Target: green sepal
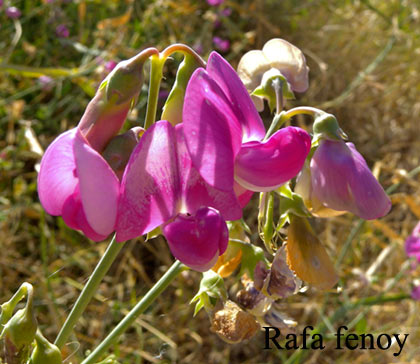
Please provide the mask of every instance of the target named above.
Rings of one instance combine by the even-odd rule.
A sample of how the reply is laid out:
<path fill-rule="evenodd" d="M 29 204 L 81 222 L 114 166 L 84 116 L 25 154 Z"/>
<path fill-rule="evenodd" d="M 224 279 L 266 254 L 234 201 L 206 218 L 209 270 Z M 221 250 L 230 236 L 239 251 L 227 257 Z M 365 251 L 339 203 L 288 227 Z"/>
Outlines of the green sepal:
<path fill-rule="evenodd" d="M 251 94 L 252 95 L 265 98 L 268 102 L 271 113 L 276 109 L 276 88 L 275 84 L 280 85 L 283 99 L 294 99 L 295 96 L 286 78 L 276 69 L 273 68 L 268 71 L 264 73 L 261 83 Z M 282 110 L 276 110 L 279 112 Z"/>
<path fill-rule="evenodd" d="M 263 261 L 268 268 L 269 262 L 265 257 L 263 249 L 250 243 L 242 241 L 236 240 L 232 240 L 228 243 L 239 246 L 242 251 L 241 267 L 237 276 L 241 277 L 246 273 L 252 280 L 254 277 L 254 273 L 255 267 L 259 261 Z"/>
<path fill-rule="evenodd" d="M 178 69 L 176 76 L 175 82 L 172 88 L 163 108 L 161 119 L 169 121 L 174 126 L 182 122 L 182 116 L 183 106 L 186 88 L 189 81 L 193 72 L 201 65 L 193 55 L 186 54 Z"/>
<path fill-rule="evenodd" d="M 321 138 L 333 140 L 347 140 L 348 138 L 342 129 L 341 129 L 335 116 L 331 114 L 324 112 L 326 113 L 321 113 L 317 115 L 314 121 L 313 126 L 314 137 L 312 142 L 321 140 Z"/>
<path fill-rule="evenodd" d="M 197 293 L 189 303 L 193 303 L 197 301 L 194 312 L 194 317 L 203 307 L 207 310 L 213 309 L 218 299 L 227 300 L 228 297 L 223 278 L 218 274 L 212 270 L 203 273 L 203 277 L 200 283 L 200 287 Z"/>
<path fill-rule="evenodd" d="M 149 232 L 146 236 L 146 240 L 144 241 L 147 241 L 154 238 L 159 237 L 157 236 L 162 235 L 162 231 L 160 226 L 158 226 L 158 227 Z"/>

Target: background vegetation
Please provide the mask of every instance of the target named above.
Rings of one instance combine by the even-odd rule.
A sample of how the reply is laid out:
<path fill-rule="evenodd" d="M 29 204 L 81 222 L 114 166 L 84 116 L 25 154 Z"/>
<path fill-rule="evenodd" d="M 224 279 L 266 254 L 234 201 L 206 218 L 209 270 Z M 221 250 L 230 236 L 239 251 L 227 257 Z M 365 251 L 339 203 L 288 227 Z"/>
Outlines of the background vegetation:
<path fill-rule="evenodd" d="M 269 38 L 282 37 L 304 50 L 310 69 L 310 90 L 292 104 L 320 107 L 334 114 L 386 189 L 391 187 L 393 208 L 389 215 L 378 221 L 362 222 L 350 214 L 332 219 L 313 221 L 338 268 L 340 277 L 339 289 L 325 293 L 311 288 L 283 302 L 284 312 L 299 322 L 298 332 L 308 324 L 317 327 L 329 337 L 341 323 L 360 333 L 409 333 L 408 342 L 399 358 L 394 357 L 395 345 L 388 351 L 372 350 L 334 351 L 335 340 L 328 341 L 325 351 L 296 351 L 262 350 L 265 341 L 261 332 L 248 342 L 235 345 L 226 344 L 210 331 L 210 321 L 203 310 L 193 319 L 193 306 L 188 303 L 198 289 L 200 274 L 186 271 L 136 323 L 113 350 L 120 363 L 350 363 L 419 363 L 420 352 L 419 304 L 409 298 L 413 280 L 420 276 L 405 256 L 403 242 L 420 217 L 420 178 L 408 172 L 420 165 L 419 121 L 420 117 L 420 5 L 418 0 L 287 0 L 225 1 L 220 7 L 212 7 L 203 0 L 157 0 L 151 1 L 81 0 L 75 1 L 55 0 L 4 0 L 0 12 L 0 302 L 7 300 L 24 280 L 35 285 L 38 320 L 45 335 L 52 340 L 107 244 L 90 242 L 84 236 L 67 228 L 61 219 L 46 215 L 39 203 L 36 191 L 36 171 L 42 152 L 58 134 L 77 124 L 90 98 L 114 61 L 128 58 L 147 46 L 156 46 L 161 49 L 176 41 L 192 45 L 205 56 L 215 47 L 213 37 L 229 40 L 229 49 L 218 49 L 235 66 L 245 51 L 260 48 Z M 163 238 L 147 242 L 137 239 L 127 243 L 77 327 L 75 340 L 65 348 L 68 362 L 78 363 L 88 349 L 94 347 L 165 271 L 173 259 Z M 143 124 L 147 91 L 147 81 L 138 104 L 129 118 L 131 125 Z M 170 90 L 178 59 L 167 66 L 163 90 Z M 7 16 L 5 9 L 14 5 L 23 13 L 15 20 Z M 249 224 L 256 224 L 255 202 L 245 215 Z M 239 286 L 233 281 L 227 281 L 232 296 Z M 297 123 L 309 128 L 308 120 L 302 119 Z M 256 233 L 251 239 L 255 244 L 261 244 Z"/>

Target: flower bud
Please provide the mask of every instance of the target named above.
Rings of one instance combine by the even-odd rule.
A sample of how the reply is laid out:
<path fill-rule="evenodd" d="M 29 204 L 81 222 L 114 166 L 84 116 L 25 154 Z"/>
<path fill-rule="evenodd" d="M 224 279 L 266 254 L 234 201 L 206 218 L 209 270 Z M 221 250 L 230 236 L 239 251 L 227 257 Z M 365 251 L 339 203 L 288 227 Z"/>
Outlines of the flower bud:
<path fill-rule="evenodd" d="M 88 105 L 78 127 L 93 149 L 101 153 L 110 140 L 118 133 L 122 126 L 130 109 L 136 101 L 141 89 L 143 80 L 143 66 L 146 60 L 152 55 L 158 53 L 157 49 L 153 48 L 149 48 L 128 60 L 120 62 L 109 74 L 102 83 L 94 97 Z"/>
<path fill-rule="evenodd" d="M 229 300 L 227 300 L 224 304 L 223 308 L 214 312 L 212 319 L 211 330 L 217 334 L 222 340 L 228 343 L 237 343 L 250 338 L 259 330 L 260 326 L 252 315 L 244 311 L 235 303 Z"/>
<path fill-rule="evenodd" d="M 408 237 L 405 242 L 405 249 L 407 256 L 411 257 L 415 257 L 418 263 L 420 263 L 420 222 L 419 222 Z"/>
<path fill-rule="evenodd" d="M 40 330 L 38 330 L 35 337 L 36 345 L 32 353 L 31 358 L 31 364 L 62 364 L 62 358 L 61 353 L 58 347 L 50 342 L 41 334 Z"/>
<path fill-rule="evenodd" d="M 27 361 L 34 340 L 37 327 L 37 322 L 34 314 L 33 301 L 33 295 L 32 286 L 26 283 L 18 292 L 20 298 L 17 301 L 21 299 L 22 295 L 19 294 L 21 292 L 25 292 L 28 298 L 25 308 L 19 310 L 8 320 L 1 333 L 0 338 L 4 338 L 5 346 L 5 354 L 8 364 L 19 364 Z M 15 297 L 13 297 L 11 301 L 13 301 Z M 15 305 L 18 302 L 14 302 Z M 14 309 L 11 306 L 10 309 Z"/>

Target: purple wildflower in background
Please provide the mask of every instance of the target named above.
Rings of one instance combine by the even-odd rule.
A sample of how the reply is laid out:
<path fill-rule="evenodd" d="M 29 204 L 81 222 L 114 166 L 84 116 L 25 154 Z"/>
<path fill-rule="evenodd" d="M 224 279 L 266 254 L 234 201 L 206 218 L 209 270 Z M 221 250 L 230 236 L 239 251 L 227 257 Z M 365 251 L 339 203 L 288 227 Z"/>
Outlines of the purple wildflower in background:
<path fill-rule="evenodd" d="M 52 87 L 53 89 L 54 82 L 52 78 L 48 76 L 44 75 L 38 78 L 38 82 L 41 87 L 42 90 L 45 91 L 51 91 Z"/>
<path fill-rule="evenodd" d="M 105 68 L 108 72 L 109 72 L 113 70 L 117 64 L 115 61 L 111 60 L 107 62 L 106 61 Z"/>
<path fill-rule="evenodd" d="M 229 17 L 232 13 L 232 9 L 228 7 L 226 8 L 225 8 L 221 11 L 221 15 L 227 17 Z"/>
<path fill-rule="evenodd" d="M 219 37 L 215 36 L 214 38 L 213 36 L 213 42 L 216 48 L 222 52 L 226 52 L 229 50 L 230 46 L 230 41 L 226 39 L 223 39 Z"/>
<path fill-rule="evenodd" d="M 21 12 L 18 8 L 14 7 L 8 7 L 5 12 L 7 16 L 11 19 L 16 19 L 20 17 L 21 16 Z"/>
<path fill-rule="evenodd" d="M 69 30 L 66 25 L 62 24 L 61 24 L 56 27 L 56 35 L 61 38 L 65 38 L 69 37 Z"/>
<path fill-rule="evenodd" d="M 405 244 L 405 248 L 407 256 L 411 257 L 415 257 L 420 264 L 420 221 L 413 230 L 410 236 L 406 239 Z M 419 295 L 420 293 L 420 287 L 419 289 Z"/>
<path fill-rule="evenodd" d="M 0 7 L 4 6 L 3 5 L 3 0 L 0 0 Z"/>
<path fill-rule="evenodd" d="M 414 287 L 411 293 L 411 297 L 415 300 L 420 300 L 420 285 Z"/>
<path fill-rule="evenodd" d="M 217 6 L 223 3 L 225 1 L 223 0 L 207 0 L 207 3 L 212 6 Z"/>

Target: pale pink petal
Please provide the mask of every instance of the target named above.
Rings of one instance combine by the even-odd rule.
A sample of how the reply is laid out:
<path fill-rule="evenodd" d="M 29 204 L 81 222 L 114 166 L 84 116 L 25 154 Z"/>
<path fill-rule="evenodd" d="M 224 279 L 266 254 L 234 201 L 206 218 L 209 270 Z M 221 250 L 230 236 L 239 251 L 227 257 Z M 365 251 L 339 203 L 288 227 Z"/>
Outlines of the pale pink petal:
<path fill-rule="evenodd" d="M 77 175 L 79 179 L 79 183 L 81 200 L 86 218 L 92 229 L 98 234 L 107 236 L 115 230 L 119 192 L 119 181 L 114 172 L 102 156 L 92 149 L 79 130 L 78 130 L 73 146 L 77 169 Z"/>
<path fill-rule="evenodd" d="M 218 190 L 206 183 L 192 164 L 184 139 L 182 124 L 176 126 L 178 157 L 178 167 L 180 172 L 182 191 L 183 208 L 193 215 L 201 206 L 208 206 L 219 210 L 225 220 L 236 220 L 242 218 L 242 212 L 241 207 L 233 189 L 230 191 L 224 191 Z"/>
<path fill-rule="evenodd" d="M 242 136 L 241 127 L 236 116 L 233 112 L 229 101 L 215 81 L 202 69 L 197 69 L 193 74 L 187 86 L 183 110 L 183 122 L 185 139 L 193 164 L 207 183 L 220 190 L 231 191 L 233 182 L 234 159 L 240 148 Z"/>
<path fill-rule="evenodd" d="M 166 121 L 159 121 L 147 130 L 134 150 L 127 165 L 121 184 L 121 192 L 118 212 L 117 227 L 117 241 L 124 241 L 147 233 L 160 225 L 176 214 L 181 195 L 177 163 L 176 138 L 175 129 Z"/>
<path fill-rule="evenodd" d="M 391 207 L 391 202 L 383 189 L 371 172 L 362 156 L 356 150 L 353 144 L 340 141 L 323 140 L 314 154 L 311 163 L 311 171 L 313 191 L 314 196 L 320 200 L 326 206 L 335 210 L 351 212 L 360 217 L 367 220 L 379 218 L 387 214 Z"/>
<path fill-rule="evenodd" d="M 73 152 L 73 144 L 75 137 L 76 129 L 72 129 L 58 136 L 50 145 L 47 149 L 41 161 L 40 171 L 38 177 L 38 192 L 40 200 L 47 213 L 57 216 L 61 215 L 64 203 L 68 197 L 72 195 L 78 182 L 76 174 L 76 167 Z"/>
<path fill-rule="evenodd" d="M 207 271 L 214 265 L 219 255 L 223 254 L 227 247 L 228 241 L 228 230 L 225 222 L 217 210 L 211 208 L 203 207 L 198 210 L 195 215 L 179 214 L 170 222 L 163 226 L 163 232 L 168 241 L 169 246 L 173 255 L 184 264 L 195 270 L 202 271 Z"/>
<path fill-rule="evenodd" d="M 302 129 L 295 127 L 287 127 L 278 131 L 270 137 L 267 141 L 263 142 L 254 141 L 243 144 L 235 163 L 235 180 L 244 187 L 252 191 L 270 191 L 280 186 L 297 175 L 302 168 L 306 157 L 310 150 L 311 141 L 309 135 Z"/>
<path fill-rule="evenodd" d="M 236 72 L 225 59 L 216 52 L 211 52 L 206 69 L 211 78 L 218 84 L 230 101 L 231 107 L 234 113 L 241 124 L 244 142 L 255 140 L 262 140 L 265 135 L 265 128 L 256 108 L 244 85 Z"/>
<path fill-rule="evenodd" d="M 107 238 L 108 234 L 104 235 L 99 234 L 92 229 L 87 220 L 83 208 L 80 198 L 80 194 L 78 188 L 76 188 L 76 191 L 70 196 L 66 200 L 63 205 L 62 212 L 62 217 L 65 223 L 71 228 L 76 230 L 80 230 L 89 238 L 94 241 L 101 241 Z"/>

